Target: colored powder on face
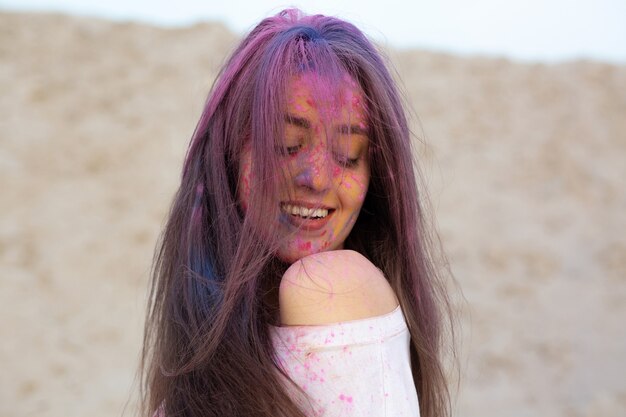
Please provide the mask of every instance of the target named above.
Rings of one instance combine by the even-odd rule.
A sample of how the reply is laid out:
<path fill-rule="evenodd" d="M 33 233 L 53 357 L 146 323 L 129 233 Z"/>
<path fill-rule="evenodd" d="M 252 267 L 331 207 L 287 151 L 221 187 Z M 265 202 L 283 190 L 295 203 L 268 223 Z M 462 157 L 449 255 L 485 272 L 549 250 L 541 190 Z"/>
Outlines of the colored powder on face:
<path fill-rule="evenodd" d="M 294 228 L 291 216 L 283 211 L 280 215 L 281 233 L 288 238 L 279 251 L 280 256 L 291 262 L 309 253 L 343 248 L 343 242 L 353 226 L 366 193 L 369 179 L 367 144 L 363 144 L 363 139 L 358 132 L 356 140 L 350 127 L 356 125 L 364 130 L 367 125 L 364 97 L 359 85 L 351 76 L 345 73 L 340 84 L 319 78 L 319 74 L 314 72 L 291 79 L 287 97 L 287 116 L 293 116 L 293 120 L 285 120 L 284 145 L 292 149 L 285 153 L 281 163 L 287 182 L 281 192 L 282 199 L 324 203 L 336 209 L 328 224 L 316 234 Z M 359 158 L 359 164 L 346 166 L 342 158 Z"/>
<path fill-rule="evenodd" d="M 330 247 L 331 242 L 329 241 L 327 241 L 322 244 L 321 249 L 322 251 L 325 250 Z"/>
<path fill-rule="evenodd" d="M 310 184 L 313 180 L 315 174 L 310 171 L 310 165 L 306 165 L 306 169 L 298 175 L 297 181 L 306 184 Z"/>
<path fill-rule="evenodd" d="M 311 242 L 309 241 L 305 242 L 302 242 L 298 243 L 298 249 L 302 251 L 307 251 L 311 249 Z"/>
<path fill-rule="evenodd" d="M 356 95 L 352 95 L 352 104 L 353 108 L 360 108 L 361 106 L 361 102 L 360 98 Z"/>

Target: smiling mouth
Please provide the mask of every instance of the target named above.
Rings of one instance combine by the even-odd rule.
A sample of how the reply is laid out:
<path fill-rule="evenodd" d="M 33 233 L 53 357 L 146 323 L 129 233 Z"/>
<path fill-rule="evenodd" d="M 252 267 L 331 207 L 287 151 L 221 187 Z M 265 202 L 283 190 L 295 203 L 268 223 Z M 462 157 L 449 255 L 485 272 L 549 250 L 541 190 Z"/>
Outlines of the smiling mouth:
<path fill-rule="evenodd" d="M 308 219 L 312 220 L 323 219 L 327 217 L 331 213 L 335 210 L 334 209 L 318 208 L 309 208 L 301 206 L 289 204 L 281 204 L 281 211 L 292 216 L 297 217 L 303 219 Z"/>

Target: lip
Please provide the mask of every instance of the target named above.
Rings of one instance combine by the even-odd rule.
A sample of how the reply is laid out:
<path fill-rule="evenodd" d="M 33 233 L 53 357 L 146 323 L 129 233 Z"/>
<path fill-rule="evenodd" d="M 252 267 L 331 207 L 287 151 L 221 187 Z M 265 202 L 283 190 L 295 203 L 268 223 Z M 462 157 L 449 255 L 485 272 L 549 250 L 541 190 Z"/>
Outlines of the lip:
<path fill-rule="evenodd" d="M 309 209 L 315 209 L 319 208 L 328 210 L 328 214 L 326 217 L 317 219 L 307 219 L 287 213 L 281 210 L 282 214 L 291 225 L 300 230 L 310 231 L 314 231 L 324 228 L 336 210 L 320 203 L 314 203 L 299 201 L 282 202 L 281 205 L 291 205 L 305 207 Z"/>

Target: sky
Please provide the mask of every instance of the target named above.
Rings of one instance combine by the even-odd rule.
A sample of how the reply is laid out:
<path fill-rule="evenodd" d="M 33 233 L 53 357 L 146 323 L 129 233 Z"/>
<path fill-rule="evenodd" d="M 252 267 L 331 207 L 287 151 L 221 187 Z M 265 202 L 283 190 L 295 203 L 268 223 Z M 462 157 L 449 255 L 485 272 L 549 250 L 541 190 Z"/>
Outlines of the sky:
<path fill-rule="evenodd" d="M 591 59 L 626 64 L 626 0 L 345 0 L 297 0 L 293 1 L 267 0 L 11 0 L 0 0 L 0 9 L 35 11 L 53 11 L 118 20 L 134 20 L 164 26 L 181 26 L 208 20 L 220 20 L 237 33 L 242 34 L 249 30 L 264 17 L 274 14 L 287 6 L 297 6 L 306 12 L 336 15 L 352 22 L 374 39 L 384 45 L 401 48 L 420 48 L 464 55 L 481 55 L 503 57 L 524 61 L 554 62 L 577 59 Z"/>

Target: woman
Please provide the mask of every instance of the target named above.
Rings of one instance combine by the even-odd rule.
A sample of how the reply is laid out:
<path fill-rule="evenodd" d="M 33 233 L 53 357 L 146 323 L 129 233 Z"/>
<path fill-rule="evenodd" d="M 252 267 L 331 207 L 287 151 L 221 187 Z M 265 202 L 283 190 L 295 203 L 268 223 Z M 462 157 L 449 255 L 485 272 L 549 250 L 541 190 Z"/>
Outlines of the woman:
<path fill-rule="evenodd" d="M 436 417 L 449 415 L 449 397 L 441 361 L 443 323 L 447 315 L 447 299 L 433 262 L 433 253 L 416 184 L 408 127 L 397 89 L 377 50 L 356 27 L 339 19 L 322 16 L 302 16 L 298 10 L 286 10 L 261 22 L 241 43 L 224 66 L 214 85 L 188 149 L 181 182 L 156 254 L 143 355 L 144 399 L 146 415 L 157 409 L 163 416 L 249 416 L 377 415 L 373 405 L 363 406 L 365 396 L 386 412 Z M 376 378 L 388 378 L 382 388 L 359 371 L 377 347 L 355 348 L 363 346 L 391 346 Z M 359 342 L 367 329 L 381 329 L 377 344 Z M 343 329 L 342 342 L 318 340 L 323 331 L 334 336 L 334 329 Z M 355 395 L 337 391 L 352 383 Z M 333 366 L 333 378 L 325 378 L 322 372 Z M 312 344 L 303 352 L 300 338 Z M 387 333 L 390 327 L 406 340 Z M 331 344 L 329 351 L 314 343 Z M 352 361 L 346 349 L 355 347 Z"/>

